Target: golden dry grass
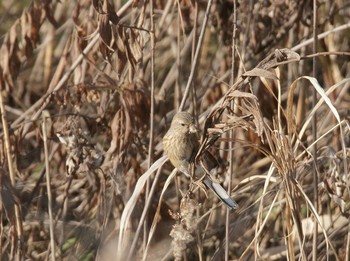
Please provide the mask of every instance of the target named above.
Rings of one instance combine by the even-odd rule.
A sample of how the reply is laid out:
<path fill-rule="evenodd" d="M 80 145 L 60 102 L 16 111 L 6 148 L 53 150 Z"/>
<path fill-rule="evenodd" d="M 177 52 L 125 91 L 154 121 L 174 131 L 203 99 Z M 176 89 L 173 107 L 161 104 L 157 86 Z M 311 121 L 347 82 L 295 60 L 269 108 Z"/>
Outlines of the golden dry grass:
<path fill-rule="evenodd" d="M 304 260 L 350 260 L 349 216 L 349 160 L 350 48 L 350 4 L 348 0 L 318 1 L 317 11 L 313 9 L 312 1 L 187 1 L 154 1 L 88 0 L 72 1 L 39 0 L 35 1 L 3 1 L 0 5 L 0 105 L 2 121 L 0 132 L 1 260 Z M 216 157 L 219 164 L 216 177 L 231 193 L 241 207 L 235 211 L 229 211 L 210 193 L 206 194 L 197 184 L 176 173 L 163 155 L 161 141 L 174 114 L 179 108 L 194 113 L 201 131 L 201 146 L 197 159 L 208 149 Z M 315 45 L 315 25 L 319 39 Z"/>

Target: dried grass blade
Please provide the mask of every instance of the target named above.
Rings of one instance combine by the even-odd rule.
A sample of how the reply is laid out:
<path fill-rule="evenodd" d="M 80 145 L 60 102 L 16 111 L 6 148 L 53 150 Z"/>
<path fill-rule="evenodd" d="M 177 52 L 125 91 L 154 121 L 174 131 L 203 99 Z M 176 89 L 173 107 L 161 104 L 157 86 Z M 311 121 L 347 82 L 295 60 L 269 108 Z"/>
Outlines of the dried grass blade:
<path fill-rule="evenodd" d="M 167 158 L 166 156 L 163 156 L 155 162 L 152 165 L 138 180 L 135 187 L 134 191 L 130 198 L 126 204 L 121 217 L 120 224 L 120 228 L 118 244 L 118 253 L 123 253 L 124 247 L 126 247 L 122 244 L 125 243 L 124 236 L 126 230 L 129 223 L 129 220 L 132 213 L 136 204 L 137 200 L 141 193 L 142 192 L 147 180 L 148 180 L 153 173 L 155 171 L 162 166 L 165 162 Z"/>

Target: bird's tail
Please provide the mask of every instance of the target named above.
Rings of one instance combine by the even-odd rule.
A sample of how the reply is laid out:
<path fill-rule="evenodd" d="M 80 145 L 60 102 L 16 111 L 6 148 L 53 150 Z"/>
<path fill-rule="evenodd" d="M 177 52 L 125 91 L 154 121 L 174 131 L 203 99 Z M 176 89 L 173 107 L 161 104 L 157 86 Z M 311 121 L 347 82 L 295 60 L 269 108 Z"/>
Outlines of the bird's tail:
<path fill-rule="evenodd" d="M 206 176 L 203 181 L 206 186 L 213 191 L 218 198 L 230 209 L 236 209 L 239 207 L 237 203 L 231 198 L 222 186 L 218 183 L 212 180 L 208 177 Z"/>

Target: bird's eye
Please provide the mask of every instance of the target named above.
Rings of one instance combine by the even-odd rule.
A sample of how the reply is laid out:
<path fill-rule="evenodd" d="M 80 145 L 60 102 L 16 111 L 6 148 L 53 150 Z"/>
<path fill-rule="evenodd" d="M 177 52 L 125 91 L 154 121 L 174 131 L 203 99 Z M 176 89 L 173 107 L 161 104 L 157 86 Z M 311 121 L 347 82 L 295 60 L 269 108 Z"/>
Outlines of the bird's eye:
<path fill-rule="evenodd" d="M 185 126 L 185 124 L 183 123 L 180 124 L 183 126 Z"/>

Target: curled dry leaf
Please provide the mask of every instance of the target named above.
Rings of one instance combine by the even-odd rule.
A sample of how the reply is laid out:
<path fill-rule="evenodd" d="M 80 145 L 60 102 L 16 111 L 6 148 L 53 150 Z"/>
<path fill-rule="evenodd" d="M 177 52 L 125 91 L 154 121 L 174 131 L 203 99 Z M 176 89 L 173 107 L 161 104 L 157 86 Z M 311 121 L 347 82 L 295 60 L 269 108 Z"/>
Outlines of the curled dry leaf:
<path fill-rule="evenodd" d="M 20 62 L 17 50 L 18 50 L 17 31 L 17 24 L 13 25 L 9 33 L 5 35 L 4 40 L 1 47 L 0 52 L 2 56 L 0 60 L 0 66 L 2 67 L 3 77 L 4 80 L 8 85 L 11 89 L 14 85 L 13 81 L 17 76 L 20 68 Z"/>
<path fill-rule="evenodd" d="M 109 151 L 110 153 L 115 152 L 119 152 L 125 149 L 128 144 L 133 141 L 133 136 L 143 132 L 148 124 L 149 114 L 149 108 L 150 98 L 148 90 L 144 87 L 142 82 L 135 85 L 129 85 L 125 84 L 122 88 L 121 102 L 122 106 L 115 115 L 111 125 L 112 139 L 111 145 Z"/>
<path fill-rule="evenodd" d="M 124 45 L 123 39 L 122 35 L 124 34 L 124 28 L 122 27 L 118 27 L 117 30 L 118 37 L 116 37 L 116 51 L 115 68 L 114 68 L 117 73 L 118 77 L 120 77 L 124 70 L 125 70 L 127 62 L 126 48 Z"/>
<path fill-rule="evenodd" d="M 218 117 L 223 114 L 225 108 L 229 108 L 230 102 L 234 100 L 238 102 L 236 102 L 237 113 L 233 114 L 229 109 L 225 115 L 229 117 L 218 124 L 214 124 L 214 128 L 207 125 L 211 132 L 216 131 L 217 133 L 221 133 L 225 132 L 234 127 L 248 128 L 256 132 L 258 136 L 261 136 L 263 132 L 264 126 L 263 120 L 256 96 L 254 94 L 237 90 L 232 90 L 227 93 L 220 107 L 218 107 L 209 117 L 212 119 L 207 119 L 207 122 L 212 122 L 211 125 L 215 122 Z"/>
<path fill-rule="evenodd" d="M 0 66 L 2 69 L 2 73 L 4 80 L 10 88 L 14 88 L 14 81 L 17 77 L 19 73 L 21 65 L 32 55 L 35 48 L 40 40 L 40 34 L 39 32 L 44 19 L 48 17 L 53 17 L 51 8 L 45 8 L 45 12 L 43 12 L 42 8 L 32 4 L 28 10 L 23 12 L 21 17 L 12 25 L 8 33 L 5 35 L 1 45 L 0 52 L 1 53 Z M 50 1 L 46 1 L 46 7 Z"/>
<path fill-rule="evenodd" d="M 141 46 L 139 42 L 139 37 L 143 37 L 139 33 L 134 31 L 135 30 L 130 30 L 129 33 L 129 43 L 130 51 L 136 63 L 139 63 L 142 57 L 142 53 Z"/>
<path fill-rule="evenodd" d="M 92 2 L 95 9 L 99 14 L 106 15 L 108 19 L 106 19 L 115 25 L 117 25 L 118 24 L 120 19 L 111 3 L 107 0 L 93 0 Z"/>
<path fill-rule="evenodd" d="M 268 79 L 277 80 L 279 79 L 275 73 L 270 71 L 265 70 L 260 68 L 255 68 L 251 70 L 244 73 L 243 76 L 258 77 L 262 77 Z"/>
<path fill-rule="evenodd" d="M 126 108 L 120 108 L 115 115 L 111 124 L 111 128 L 112 138 L 111 142 L 110 147 L 107 153 L 108 155 L 115 154 L 119 154 L 130 140 L 131 135 L 132 131 L 129 115 L 126 114 L 125 109 Z"/>
<path fill-rule="evenodd" d="M 126 108 L 129 112 L 129 114 L 133 116 L 133 122 L 136 131 L 141 130 L 148 125 L 150 102 L 150 94 L 145 83 L 141 81 L 137 82 L 137 83 L 124 88 L 123 87 L 122 93 L 122 97 L 125 103 Z"/>
<path fill-rule="evenodd" d="M 114 50 L 109 46 L 111 46 L 112 36 L 112 29 L 109 23 L 108 16 L 105 14 L 99 14 L 99 33 L 102 40 L 105 46 L 112 51 Z"/>

